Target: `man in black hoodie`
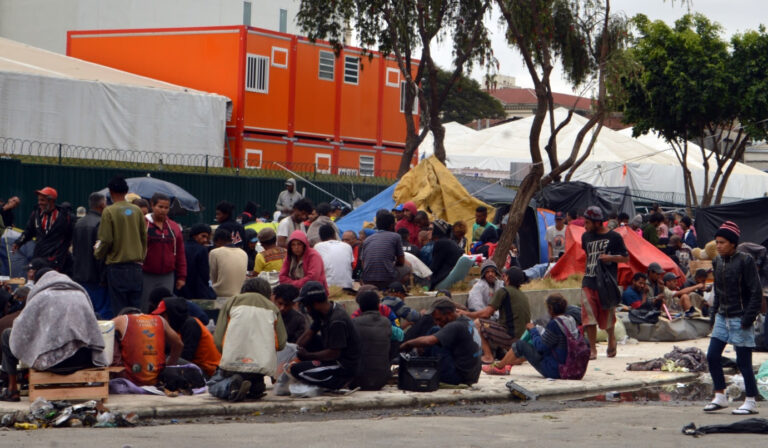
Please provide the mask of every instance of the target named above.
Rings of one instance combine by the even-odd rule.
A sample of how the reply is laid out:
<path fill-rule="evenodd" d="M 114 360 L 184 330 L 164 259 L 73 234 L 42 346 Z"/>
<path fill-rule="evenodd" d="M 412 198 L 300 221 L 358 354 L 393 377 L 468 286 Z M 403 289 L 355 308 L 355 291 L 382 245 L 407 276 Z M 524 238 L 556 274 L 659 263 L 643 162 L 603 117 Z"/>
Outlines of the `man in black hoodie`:
<path fill-rule="evenodd" d="M 245 231 L 242 225 L 234 220 L 234 205 L 226 201 L 223 201 L 216 205 L 215 218 L 219 224 L 218 228 L 227 230 L 231 235 L 232 240 L 231 244 L 244 250 L 246 238 Z"/>
<path fill-rule="evenodd" d="M 209 261 L 208 257 L 211 232 L 210 226 L 203 224 L 194 224 L 190 230 L 188 239 L 184 245 L 187 264 L 187 279 L 185 285 L 178 291 L 178 295 L 190 299 L 215 299 L 216 296 L 209 284 L 210 276 Z"/>
<path fill-rule="evenodd" d="M 181 358 L 198 366 L 207 377 L 213 376 L 219 364 L 221 355 L 215 345 L 213 337 L 206 327 L 200 321 L 189 314 L 187 301 L 183 298 L 172 297 L 163 299 L 152 314 L 159 315 L 166 319 L 173 330 L 179 334 L 183 343 Z"/>

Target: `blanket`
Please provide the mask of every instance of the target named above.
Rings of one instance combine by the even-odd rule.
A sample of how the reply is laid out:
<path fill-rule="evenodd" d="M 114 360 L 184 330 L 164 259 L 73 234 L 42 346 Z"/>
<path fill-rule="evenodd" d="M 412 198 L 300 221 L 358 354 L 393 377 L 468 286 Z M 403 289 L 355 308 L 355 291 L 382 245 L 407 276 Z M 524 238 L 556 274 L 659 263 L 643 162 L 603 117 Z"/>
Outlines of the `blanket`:
<path fill-rule="evenodd" d="M 73 356 L 81 348 L 86 347 L 91 349 L 93 366 L 105 366 L 104 352 L 105 344 L 90 300 L 86 291 L 66 275 L 51 271 L 41 277 L 28 296 L 26 306 L 14 322 L 10 338 L 10 347 L 13 354 L 26 364 L 37 370 L 46 370 Z"/>

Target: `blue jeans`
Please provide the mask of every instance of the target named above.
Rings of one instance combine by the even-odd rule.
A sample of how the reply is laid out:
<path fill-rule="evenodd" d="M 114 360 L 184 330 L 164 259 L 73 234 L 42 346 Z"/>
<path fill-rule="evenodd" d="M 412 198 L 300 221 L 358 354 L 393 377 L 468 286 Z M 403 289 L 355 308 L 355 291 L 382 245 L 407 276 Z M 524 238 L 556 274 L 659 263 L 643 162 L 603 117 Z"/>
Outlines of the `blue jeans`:
<path fill-rule="evenodd" d="M 437 345 L 431 347 L 427 352 L 427 356 L 437 357 L 439 361 L 440 382 L 455 385 L 464 383 L 465 381 L 461 374 L 456 370 L 455 363 L 451 351 L 444 347 Z"/>
<path fill-rule="evenodd" d="M 95 283 L 84 283 L 80 285 L 87 291 L 95 312 L 101 320 L 108 320 L 116 316 L 113 313 L 111 305 L 106 287 Z"/>
<path fill-rule="evenodd" d="M 217 398 L 224 399 L 229 399 L 230 386 L 234 378 L 234 373 L 230 372 L 226 372 L 219 369 L 207 382 L 208 390 L 211 395 Z M 248 394 L 249 398 L 259 396 L 265 391 L 266 387 L 264 381 L 264 375 L 259 374 L 239 373 L 242 378 L 251 382 L 251 388 Z"/>

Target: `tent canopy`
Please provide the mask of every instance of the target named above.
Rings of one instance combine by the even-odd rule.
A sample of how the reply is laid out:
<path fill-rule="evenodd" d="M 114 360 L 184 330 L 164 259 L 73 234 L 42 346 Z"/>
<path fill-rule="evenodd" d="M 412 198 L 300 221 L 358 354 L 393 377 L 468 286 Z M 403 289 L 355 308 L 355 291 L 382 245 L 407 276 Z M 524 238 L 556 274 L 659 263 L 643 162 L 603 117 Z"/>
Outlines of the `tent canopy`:
<path fill-rule="evenodd" d="M 701 248 L 708 242 L 714 239 L 714 235 L 722 223 L 729 220 L 735 222 L 741 230 L 740 242 L 751 242 L 765 245 L 768 235 L 768 198 L 765 197 L 695 209 L 695 226 L 697 234 L 697 242 Z"/>
<path fill-rule="evenodd" d="M 543 188 L 536 197 L 539 206 L 553 210 L 566 212 L 572 210 L 583 212 L 588 206 L 599 206 L 607 217 L 613 214 L 626 213 L 631 217 L 635 215 L 635 208 L 628 187 L 596 187 L 583 182 L 564 182 L 550 184 Z"/>
<path fill-rule="evenodd" d="M 505 187 L 497 183 L 490 183 L 486 180 L 476 177 L 460 175 L 455 175 L 456 178 L 468 192 L 472 196 L 492 205 L 497 206 L 504 204 L 510 204 L 514 199 L 516 195 L 516 190 Z"/>
<path fill-rule="evenodd" d="M 630 283 L 635 272 L 647 272 L 649 264 L 655 262 L 659 263 L 665 272 L 672 272 L 681 277 L 685 275 L 675 262 L 657 248 L 623 225 L 615 230 L 623 239 L 629 255 L 629 263 L 619 263 L 618 268 L 618 283 L 626 288 Z M 555 280 L 562 281 L 574 274 L 584 274 L 586 266 L 586 254 L 582 248 L 581 241 L 585 228 L 579 226 L 569 225 L 566 229 L 566 249 L 564 254 L 551 270 L 549 275 Z"/>
<path fill-rule="evenodd" d="M 391 210 L 395 207 L 395 202 L 393 198 L 393 194 L 397 184 L 397 182 L 390 186 L 342 218 L 336 221 L 336 225 L 340 232 L 344 232 L 350 230 L 356 233 L 360 231 L 366 221 L 373 222 L 377 211 L 381 209 Z"/>

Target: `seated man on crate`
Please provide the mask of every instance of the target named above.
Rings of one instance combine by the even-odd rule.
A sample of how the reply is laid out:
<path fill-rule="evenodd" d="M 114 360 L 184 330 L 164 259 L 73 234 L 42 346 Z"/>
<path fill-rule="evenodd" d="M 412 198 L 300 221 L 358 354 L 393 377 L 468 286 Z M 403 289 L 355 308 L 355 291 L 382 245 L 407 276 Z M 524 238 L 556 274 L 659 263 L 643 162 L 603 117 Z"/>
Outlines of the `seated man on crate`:
<path fill-rule="evenodd" d="M 108 361 L 104 357 L 104 341 L 90 300 L 84 289 L 68 277 L 49 268 L 43 268 L 35 272 L 35 285 L 27 298 L 25 307 L 14 322 L 13 327 L 2 332 L 2 367 L 9 377 L 8 389 L 1 400 L 8 401 L 19 401 L 19 392 L 17 382 L 17 367 L 19 360 L 36 370 L 65 374 L 69 374 L 81 369 L 107 365 Z"/>
<path fill-rule="evenodd" d="M 478 381 L 481 369 L 481 357 L 482 353 L 479 333 L 470 319 L 457 313 L 455 303 L 446 297 L 435 300 L 427 312 L 432 318 L 439 329 L 434 329 L 431 334 L 406 341 L 400 347 L 401 351 L 406 352 L 414 348 L 425 348 L 424 352 L 425 356 L 434 356 L 439 358 L 440 382 L 454 385 L 463 384 L 471 385 Z"/>

